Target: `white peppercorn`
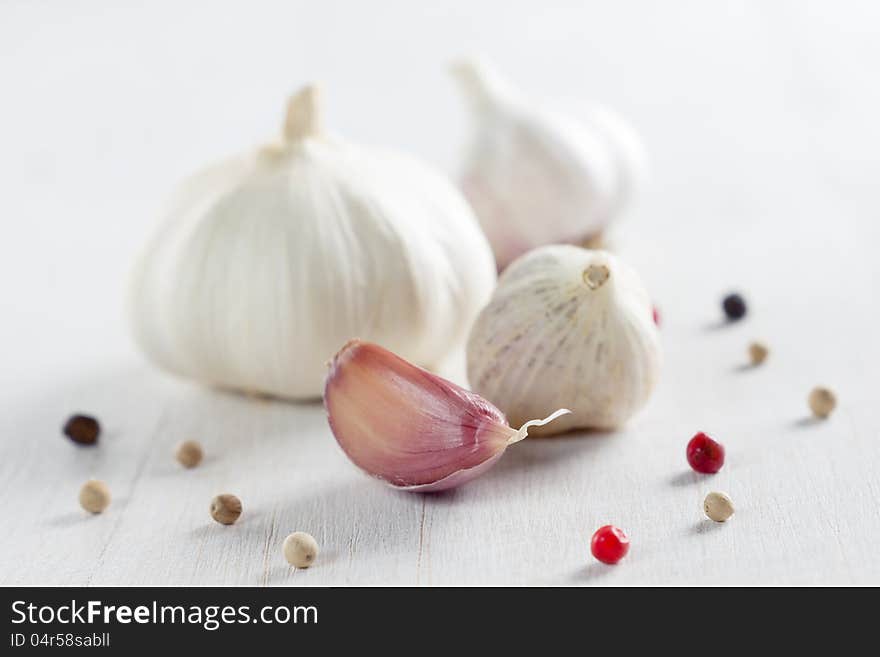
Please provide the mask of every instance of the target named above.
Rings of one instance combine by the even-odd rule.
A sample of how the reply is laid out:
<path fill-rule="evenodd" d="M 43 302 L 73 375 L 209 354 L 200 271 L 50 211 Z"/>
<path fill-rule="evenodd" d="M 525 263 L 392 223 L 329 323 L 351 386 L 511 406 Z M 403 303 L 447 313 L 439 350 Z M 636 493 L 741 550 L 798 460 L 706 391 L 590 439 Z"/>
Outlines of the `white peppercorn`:
<path fill-rule="evenodd" d="M 763 343 L 757 342 L 752 342 L 749 346 L 748 352 L 751 364 L 755 366 L 762 364 L 767 358 L 769 351 L 767 347 Z"/>
<path fill-rule="evenodd" d="M 82 486 L 79 493 L 79 502 L 82 508 L 90 513 L 97 514 L 102 512 L 109 506 L 111 499 L 110 491 L 107 485 L 102 481 L 91 479 Z"/>
<path fill-rule="evenodd" d="M 730 518 L 734 513 L 734 507 L 731 498 L 726 494 L 722 492 L 712 491 L 705 497 L 703 506 L 705 514 L 712 520 L 716 522 L 724 522 Z"/>
<path fill-rule="evenodd" d="M 822 419 L 827 418 L 835 408 L 837 403 L 836 396 L 828 389 L 824 387 L 816 387 L 810 393 L 808 399 L 809 406 L 814 416 Z"/>
<path fill-rule="evenodd" d="M 285 540 L 283 544 L 283 553 L 287 562 L 298 568 L 306 568 L 312 565 L 318 554 L 319 550 L 317 542 L 310 534 L 303 532 L 296 532 L 289 535 Z"/>

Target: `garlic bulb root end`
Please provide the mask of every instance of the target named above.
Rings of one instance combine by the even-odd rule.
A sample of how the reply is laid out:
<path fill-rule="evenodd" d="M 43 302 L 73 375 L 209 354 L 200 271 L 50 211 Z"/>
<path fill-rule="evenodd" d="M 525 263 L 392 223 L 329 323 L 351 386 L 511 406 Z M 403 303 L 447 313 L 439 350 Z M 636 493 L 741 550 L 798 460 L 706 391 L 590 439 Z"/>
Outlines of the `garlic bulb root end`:
<path fill-rule="evenodd" d="M 527 437 L 529 428 L 535 426 L 543 426 L 551 422 L 561 416 L 572 413 L 569 409 L 562 408 L 543 419 L 537 420 L 532 420 L 527 422 L 520 427 L 513 436 L 509 439 L 507 444 L 510 445 L 520 441 Z"/>

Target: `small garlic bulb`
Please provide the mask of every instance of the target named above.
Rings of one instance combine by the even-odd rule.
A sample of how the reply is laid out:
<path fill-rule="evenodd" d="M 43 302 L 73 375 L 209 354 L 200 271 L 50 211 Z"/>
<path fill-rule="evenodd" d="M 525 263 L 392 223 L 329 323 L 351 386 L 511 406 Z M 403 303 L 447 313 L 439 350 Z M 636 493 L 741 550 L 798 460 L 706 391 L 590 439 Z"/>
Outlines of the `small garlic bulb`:
<path fill-rule="evenodd" d="M 535 247 L 553 243 L 582 243 L 597 236 L 607 224 L 626 208 L 645 175 L 646 159 L 639 137 L 623 120 L 603 107 L 591 106 L 578 121 L 545 110 L 506 83 L 485 62 L 466 60 L 454 64 L 453 71 L 472 110 L 475 126 L 462 177 L 462 189 L 474 209 L 491 243 L 500 271 L 518 256 Z"/>
<path fill-rule="evenodd" d="M 619 426 L 645 404 L 657 379 L 661 358 L 658 332 L 652 318 L 652 304 L 636 273 L 611 254 L 567 245 L 555 245 L 538 248 L 512 263 L 502 275 L 491 301 L 478 317 L 468 341 L 468 376 L 473 389 L 503 411 L 513 426 L 529 417 L 539 417 L 561 406 L 573 412 L 534 434 L 556 433 L 575 428 L 613 428 Z"/>
<path fill-rule="evenodd" d="M 307 87 L 290 100 L 282 139 L 209 168 L 181 184 L 169 208 L 166 219 L 140 259 L 131 284 L 130 312 L 135 340 L 150 359 L 168 371 L 213 385 L 289 398 L 315 398 L 321 395 L 327 362 L 345 341 L 355 336 L 382 342 L 421 366 L 443 369 L 455 355 L 461 356 L 469 327 L 491 293 L 496 276 L 491 251 L 468 204 L 451 183 L 423 164 L 398 153 L 353 145 L 322 130 L 315 87 Z"/>

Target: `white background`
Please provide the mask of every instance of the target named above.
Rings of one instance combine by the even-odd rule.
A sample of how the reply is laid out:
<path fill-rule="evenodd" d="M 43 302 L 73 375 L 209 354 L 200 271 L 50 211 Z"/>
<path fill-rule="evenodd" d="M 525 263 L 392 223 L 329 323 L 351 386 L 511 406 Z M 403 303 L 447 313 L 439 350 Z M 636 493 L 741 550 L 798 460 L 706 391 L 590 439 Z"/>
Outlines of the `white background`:
<path fill-rule="evenodd" d="M 1 0 L 0 19 L 0 496 L 4 501 L 4 531 L 0 537 L 0 583 L 99 584 L 224 583 L 385 584 L 879 583 L 880 342 L 877 338 L 880 144 L 880 6 L 871 2 L 449 2 L 430 7 L 415 2 L 53 2 Z M 306 81 L 323 83 L 328 126 L 354 140 L 405 148 L 453 174 L 468 123 L 445 67 L 461 53 L 483 53 L 524 89 L 572 108 L 592 98 L 620 110 L 641 132 L 652 158 L 653 180 L 638 208 L 611 236 L 616 249 L 639 270 L 663 312 L 664 378 L 649 407 L 618 435 L 575 436 L 519 443 L 490 474 L 453 493 L 428 498 L 395 493 L 360 475 L 338 451 L 318 406 L 258 402 L 174 381 L 148 367 L 132 348 L 123 317 L 125 278 L 166 194 L 178 179 L 207 162 L 276 134 L 287 95 Z M 683 456 L 685 442 L 700 428 L 711 432 L 728 447 L 728 466 L 713 479 L 690 474 Z M 591 531 L 608 521 L 626 528 L 634 544 L 629 559 L 613 569 L 591 562 L 587 548 Z M 60 436 L 59 426 L 76 409 L 96 413 L 107 427 L 100 448 L 76 449 Z M 310 571 L 288 569 L 280 554 L 281 540 L 295 529 L 314 533 L 324 551 Z M 108 481 L 115 499 L 106 514 L 89 518 L 76 506 L 77 487 L 91 475 Z M 817 383 L 837 390 L 841 408 L 827 423 L 807 423 L 806 394 Z M 213 493 L 239 493 L 246 512 L 233 528 L 213 524 L 206 509 Z M 719 298 L 732 288 L 743 290 L 752 305 L 747 322 L 718 329 Z M 701 499 L 712 488 L 728 491 L 738 514 L 723 527 L 701 519 Z M 210 454 L 202 468 L 183 473 L 170 457 L 173 445 L 186 436 L 200 439 Z M 770 344 L 771 358 L 757 371 L 740 368 L 752 337 Z"/>

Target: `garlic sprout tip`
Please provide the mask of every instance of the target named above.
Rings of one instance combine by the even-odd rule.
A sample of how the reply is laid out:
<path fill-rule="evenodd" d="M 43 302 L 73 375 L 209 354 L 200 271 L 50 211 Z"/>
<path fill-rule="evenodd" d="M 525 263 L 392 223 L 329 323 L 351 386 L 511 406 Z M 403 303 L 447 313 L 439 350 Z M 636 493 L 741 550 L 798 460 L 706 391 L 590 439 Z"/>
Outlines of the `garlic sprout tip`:
<path fill-rule="evenodd" d="M 562 408 L 543 419 L 529 421 L 522 425 L 512 437 L 508 441 L 508 445 L 510 445 L 520 441 L 527 437 L 529 428 L 535 426 L 543 426 L 547 424 L 561 416 L 572 413 L 569 409 Z"/>

